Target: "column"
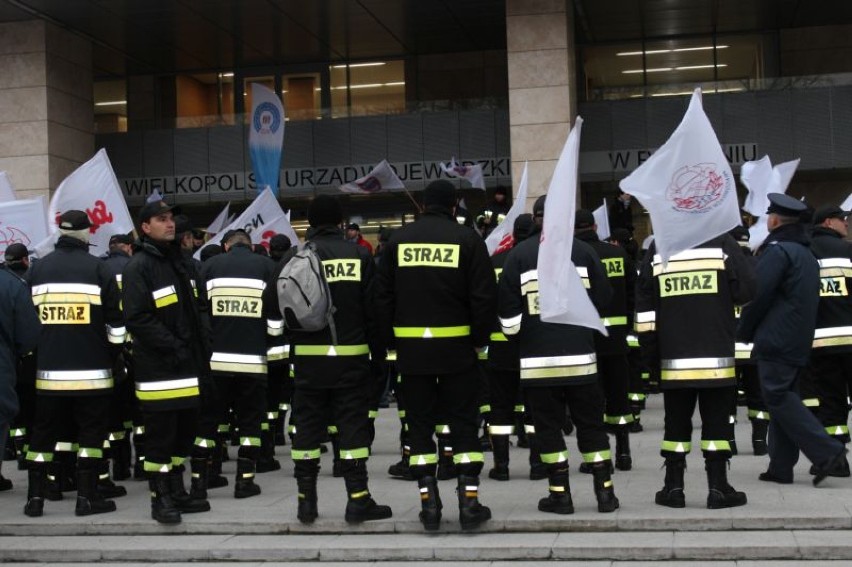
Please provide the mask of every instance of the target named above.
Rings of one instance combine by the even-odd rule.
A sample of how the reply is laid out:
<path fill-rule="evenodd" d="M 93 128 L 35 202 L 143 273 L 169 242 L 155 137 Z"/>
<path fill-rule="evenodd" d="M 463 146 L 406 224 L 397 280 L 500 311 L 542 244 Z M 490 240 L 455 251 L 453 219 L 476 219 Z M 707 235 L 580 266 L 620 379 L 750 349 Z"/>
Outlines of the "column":
<path fill-rule="evenodd" d="M 0 170 L 5 170 L 16 189 L 19 198 L 47 195 L 71 172 L 91 157 L 94 151 L 94 141 L 92 49 L 89 41 L 45 21 L 33 21 L 0 23 L 0 109 Z"/>
<path fill-rule="evenodd" d="M 573 16 L 571 2 L 567 0 L 507 0 L 507 46 L 512 170 L 515 194 L 518 186 L 525 162 L 529 162 L 528 212 L 535 199 L 546 191 L 576 112 L 576 81 L 574 55 Z"/>

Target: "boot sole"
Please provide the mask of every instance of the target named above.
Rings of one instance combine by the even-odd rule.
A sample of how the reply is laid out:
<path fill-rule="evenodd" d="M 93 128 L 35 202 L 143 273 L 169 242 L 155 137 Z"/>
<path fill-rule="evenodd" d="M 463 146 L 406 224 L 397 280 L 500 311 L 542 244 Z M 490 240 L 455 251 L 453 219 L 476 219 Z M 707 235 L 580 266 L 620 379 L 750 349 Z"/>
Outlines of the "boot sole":
<path fill-rule="evenodd" d="M 613 505 L 608 505 L 604 506 L 598 505 L 598 513 L 610 513 L 616 511 L 620 506 L 620 502 L 616 499 Z"/>
<path fill-rule="evenodd" d="M 563 515 L 567 515 L 574 514 L 574 510 L 573 506 L 569 507 L 557 508 L 550 508 L 539 506 L 538 510 L 542 512 Z"/>
<path fill-rule="evenodd" d="M 182 520 L 180 517 L 174 518 L 161 518 L 151 517 L 156 521 L 161 524 L 168 525 L 173 525 L 180 524 Z"/>
<path fill-rule="evenodd" d="M 685 508 L 685 497 L 673 500 L 666 499 L 657 495 L 655 498 L 655 504 L 671 508 Z"/>
<path fill-rule="evenodd" d="M 345 521 L 350 524 L 359 524 L 364 522 L 380 520 L 387 519 L 392 517 L 392 513 L 375 516 L 365 517 L 345 515 Z"/>

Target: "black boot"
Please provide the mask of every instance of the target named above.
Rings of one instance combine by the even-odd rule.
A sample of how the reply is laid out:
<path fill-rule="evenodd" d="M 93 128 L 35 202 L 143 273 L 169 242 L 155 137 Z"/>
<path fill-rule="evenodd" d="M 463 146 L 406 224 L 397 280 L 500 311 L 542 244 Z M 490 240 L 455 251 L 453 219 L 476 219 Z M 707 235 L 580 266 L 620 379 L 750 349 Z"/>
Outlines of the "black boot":
<path fill-rule="evenodd" d="M 190 497 L 195 500 L 207 500 L 208 496 L 207 490 L 210 474 L 211 459 L 207 457 L 194 457 L 190 459 L 191 475 L 191 480 Z"/>
<path fill-rule="evenodd" d="M 509 472 L 509 435 L 491 435 L 491 442 L 493 449 L 494 466 L 488 473 L 489 478 L 500 481 L 507 481 L 510 479 Z"/>
<path fill-rule="evenodd" d="M 227 454 L 227 447 L 221 443 L 221 439 L 217 439 L 217 445 L 213 449 L 212 458 L 207 486 L 208 489 L 213 489 L 228 486 L 230 481 L 222 474 L 223 454 Z"/>
<path fill-rule="evenodd" d="M 347 461 L 344 467 L 344 476 L 348 498 L 345 513 L 345 519 L 347 523 L 361 523 L 366 521 L 386 519 L 392 517 L 392 511 L 389 506 L 377 504 L 371 496 L 368 487 L 368 478 L 365 461 L 356 458 L 353 462 Z"/>
<path fill-rule="evenodd" d="M 463 530 L 473 529 L 491 518 L 491 509 L 481 504 L 478 499 L 478 494 L 479 478 L 475 476 L 459 475 L 458 480 L 457 492 L 459 504 L 459 519 Z"/>
<path fill-rule="evenodd" d="M 629 437 L 629 430 L 626 424 L 618 427 L 615 434 L 616 446 L 615 468 L 622 471 L 628 471 L 632 469 L 632 460 Z"/>
<path fill-rule="evenodd" d="M 529 476 L 530 480 L 539 480 L 548 478 L 547 466 L 541 461 L 540 452 L 536 437 L 534 433 L 528 433 L 527 435 L 529 446 L 529 457 L 530 471 Z"/>
<path fill-rule="evenodd" d="M 234 495 L 235 498 L 240 499 L 247 498 L 261 494 L 261 487 L 254 482 L 255 472 L 255 461 L 251 459 L 239 457 L 237 463 L 237 468 Z"/>
<path fill-rule="evenodd" d="M 77 473 L 77 500 L 75 510 L 75 515 L 82 516 L 113 512 L 116 510 L 116 504 L 110 500 L 106 500 L 100 493 L 98 489 L 99 472 L 97 467 L 91 467 L 93 468 L 79 469 Z"/>
<path fill-rule="evenodd" d="M 113 451 L 112 472 L 113 479 L 119 481 L 128 480 L 131 476 L 131 465 L 130 463 L 131 453 L 129 437 L 125 434 L 123 438 L 111 442 Z"/>
<path fill-rule="evenodd" d="M 554 466 L 549 473 L 549 496 L 540 500 L 538 504 L 538 510 L 544 512 L 567 515 L 574 513 L 573 501 L 570 492 L 569 477 L 568 466 L 564 463 L 560 463 L 558 467 Z"/>
<path fill-rule="evenodd" d="M 428 531 L 435 531 L 439 529 L 442 516 L 442 505 L 438 489 L 437 479 L 431 475 L 418 479 L 421 503 L 421 510 L 419 514 L 419 518 L 424 527 Z"/>
<path fill-rule="evenodd" d="M 318 518 L 317 493 L 317 476 L 306 476 L 304 477 L 297 477 L 298 497 L 298 504 L 297 517 L 302 524 L 311 524 Z"/>
<path fill-rule="evenodd" d="M 401 451 L 401 457 L 400 461 L 390 466 L 388 470 L 388 474 L 393 477 L 408 481 L 415 480 L 411 473 L 409 464 L 410 454 L 410 447 L 403 444 Z"/>
<path fill-rule="evenodd" d="M 175 506 L 179 509 L 181 513 L 198 513 L 210 511 L 211 508 L 208 500 L 199 498 L 194 498 L 187 492 L 184 482 L 184 465 L 179 465 L 172 468 L 168 475 L 171 490 L 170 494 Z"/>
<path fill-rule="evenodd" d="M 261 431 L 261 439 L 260 456 L 256 462 L 256 473 L 263 473 L 275 471 L 282 469 L 279 460 L 275 459 L 275 448 L 274 435 L 271 429 Z"/>
<path fill-rule="evenodd" d="M 753 454 L 757 456 L 762 456 L 768 454 L 767 436 L 769 423 L 768 420 L 762 419 L 752 419 L 752 440 Z"/>
<path fill-rule="evenodd" d="M 456 467 L 453 461 L 453 449 L 450 440 L 449 435 L 444 434 L 436 435 L 438 446 L 438 457 L 437 480 L 447 480 L 457 478 L 458 474 Z"/>
<path fill-rule="evenodd" d="M 181 522 L 181 513 L 172 498 L 171 491 L 170 473 L 153 473 L 149 480 L 149 486 L 151 494 L 151 515 L 153 519 L 162 524 L 177 524 Z"/>
<path fill-rule="evenodd" d="M 32 517 L 39 517 L 43 515 L 43 511 L 45 498 L 46 468 L 44 465 L 30 463 L 28 473 L 28 485 L 27 502 L 24 508 L 25 515 Z"/>
<path fill-rule="evenodd" d="M 747 503 L 747 498 L 745 493 L 737 491 L 727 483 L 727 461 L 706 461 L 705 466 L 707 472 L 709 491 L 707 502 L 707 508 L 712 509 L 717 509 L 742 506 Z"/>
<path fill-rule="evenodd" d="M 594 490 L 597 500 L 599 512 L 604 513 L 614 512 L 619 507 L 619 501 L 614 492 L 614 488 L 611 476 L 612 467 L 610 461 L 596 462 L 592 467 Z"/>
<path fill-rule="evenodd" d="M 98 470 L 98 476 L 97 489 L 102 498 L 109 499 L 127 496 L 127 491 L 125 487 L 116 484 L 110 479 L 109 472 L 109 460 L 105 457 L 100 459 L 97 466 Z"/>
<path fill-rule="evenodd" d="M 655 498 L 656 504 L 673 508 L 685 508 L 684 481 L 684 472 L 686 467 L 686 463 L 684 459 L 666 459 L 665 464 L 666 471 L 663 490 L 657 492 Z"/>

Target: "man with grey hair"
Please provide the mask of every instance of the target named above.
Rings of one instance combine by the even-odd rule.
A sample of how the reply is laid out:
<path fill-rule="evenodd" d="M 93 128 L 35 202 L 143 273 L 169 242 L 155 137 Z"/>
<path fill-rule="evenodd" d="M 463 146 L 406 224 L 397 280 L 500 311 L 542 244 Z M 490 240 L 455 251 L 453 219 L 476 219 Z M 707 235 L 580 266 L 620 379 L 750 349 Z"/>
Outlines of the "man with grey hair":
<path fill-rule="evenodd" d="M 84 211 L 68 210 L 59 217 L 59 237 L 54 251 L 33 265 L 30 278 L 33 300 L 44 328 L 38 345 L 36 385 L 37 396 L 35 425 L 26 459 L 28 467 L 28 494 L 24 514 L 33 517 L 42 516 L 48 465 L 53 460 L 55 444 L 69 428 L 68 418 L 73 419 L 78 430 L 78 458 L 76 515 L 81 516 L 115 511 L 115 504 L 103 498 L 97 489 L 98 474 L 103 457 L 103 443 L 107 435 L 109 409 L 113 388 L 113 353 L 110 345 L 123 343 L 125 333 L 120 309 L 118 287 L 106 265 L 88 251 L 91 222 Z"/>

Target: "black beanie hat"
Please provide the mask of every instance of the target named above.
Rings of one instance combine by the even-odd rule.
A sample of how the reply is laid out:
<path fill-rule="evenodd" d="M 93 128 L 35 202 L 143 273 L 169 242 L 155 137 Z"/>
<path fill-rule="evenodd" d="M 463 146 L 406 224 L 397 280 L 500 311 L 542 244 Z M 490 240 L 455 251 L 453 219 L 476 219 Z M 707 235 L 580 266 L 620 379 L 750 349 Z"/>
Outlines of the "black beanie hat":
<path fill-rule="evenodd" d="M 426 207 L 434 206 L 441 207 L 448 209 L 452 209 L 456 204 L 456 189 L 454 185 L 446 180 L 437 180 L 432 182 L 425 188 L 423 196 L 423 202 Z"/>
<path fill-rule="evenodd" d="M 311 201 L 308 211 L 308 219 L 311 227 L 316 227 L 324 225 L 339 225 L 343 219 L 342 209 L 339 201 L 336 196 L 328 195 L 318 195 Z"/>
<path fill-rule="evenodd" d="M 516 243 L 520 242 L 525 239 L 528 238 L 533 231 L 535 225 L 532 214 L 525 213 L 520 215 L 514 220 L 513 231 L 513 237 Z"/>
<path fill-rule="evenodd" d="M 546 195 L 541 195 L 543 196 L 538 197 L 533 206 L 533 214 L 536 216 L 542 216 L 544 213 L 546 199 Z"/>

